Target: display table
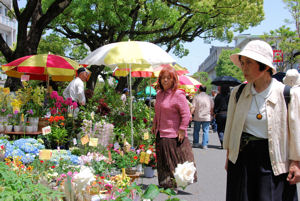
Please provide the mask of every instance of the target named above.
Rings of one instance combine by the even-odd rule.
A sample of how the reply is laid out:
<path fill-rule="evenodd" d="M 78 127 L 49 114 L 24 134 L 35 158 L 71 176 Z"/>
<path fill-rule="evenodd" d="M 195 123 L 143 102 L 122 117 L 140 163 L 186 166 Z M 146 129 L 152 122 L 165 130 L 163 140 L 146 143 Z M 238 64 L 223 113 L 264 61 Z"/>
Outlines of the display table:
<path fill-rule="evenodd" d="M 131 182 L 132 182 L 136 181 L 134 180 L 138 178 L 143 174 L 141 172 L 137 172 L 134 174 L 127 174 L 127 176 L 131 178 Z"/>
<path fill-rule="evenodd" d="M 23 134 L 28 135 L 38 135 L 42 134 L 42 131 L 32 132 L 25 132 L 24 134 L 24 131 L 16 132 L 9 132 L 5 131 L 4 134 L 11 135 L 25 135 Z"/>
<path fill-rule="evenodd" d="M 18 139 L 23 136 L 25 135 L 28 136 L 35 138 L 37 138 L 38 134 L 39 135 L 43 133 L 41 131 L 33 132 L 25 132 L 24 134 L 24 131 L 16 132 L 8 132 L 6 131 L 3 133 L 10 136 L 10 139 L 14 140 Z"/>

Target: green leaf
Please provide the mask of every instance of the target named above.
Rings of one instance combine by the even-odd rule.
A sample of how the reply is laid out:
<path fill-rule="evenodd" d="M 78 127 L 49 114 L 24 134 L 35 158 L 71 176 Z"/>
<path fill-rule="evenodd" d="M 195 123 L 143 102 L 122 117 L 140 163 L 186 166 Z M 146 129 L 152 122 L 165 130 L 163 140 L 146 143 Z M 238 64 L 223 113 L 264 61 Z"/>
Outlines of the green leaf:
<path fill-rule="evenodd" d="M 150 184 L 142 196 L 142 197 L 146 199 L 150 199 L 152 200 L 157 197 L 160 192 L 159 188 L 155 185 L 154 184 Z"/>

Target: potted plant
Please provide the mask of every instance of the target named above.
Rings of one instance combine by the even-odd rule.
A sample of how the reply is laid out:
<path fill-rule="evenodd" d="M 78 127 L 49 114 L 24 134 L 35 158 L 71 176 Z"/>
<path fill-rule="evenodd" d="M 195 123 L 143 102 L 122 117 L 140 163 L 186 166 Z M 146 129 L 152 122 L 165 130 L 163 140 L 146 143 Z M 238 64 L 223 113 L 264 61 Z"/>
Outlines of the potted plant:
<path fill-rule="evenodd" d="M 157 166 L 157 160 L 156 156 L 155 147 L 154 145 L 150 145 L 147 147 L 144 145 L 140 145 L 140 152 L 141 150 L 140 157 L 140 164 L 141 162 L 144 166 L 144 176 L 148 178 L 150 178 L 154 176 L 154 170 Z"/>
<path fill-rule="evenodd" d="M 45 136 L 50 145 L 48 145 L 52 148 L 58 148 L 58 149 L 67 142 L 68 138 L 68 133 L 65 127 L 65 122 L 64 124 L 65 119 L 64 116 L 50 116 L 50 118 L 48 120 L 50 124 L 51 128 L 51 133 Z"/>

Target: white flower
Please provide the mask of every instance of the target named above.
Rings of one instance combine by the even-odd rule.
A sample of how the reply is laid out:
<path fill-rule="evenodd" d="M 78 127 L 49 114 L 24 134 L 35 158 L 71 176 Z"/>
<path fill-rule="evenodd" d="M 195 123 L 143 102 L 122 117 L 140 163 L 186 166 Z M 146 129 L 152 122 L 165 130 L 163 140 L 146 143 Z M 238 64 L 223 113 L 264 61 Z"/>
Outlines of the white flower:
<path fill-rule="evenodd" d="M 95 179 L 94 175 L 92 171 L 89 167 L 83 166 L 81 166 L 80 172 L 73 177 L 73 181 L 76 187 L 77 191 L 84 191 L 87 185 L 90 185 L 91 182 L 95 181 Z"/>
<path fill-rule="evenodd" d="M 152 154 L 152 151 L 149 149 L 145 152 L 150 155 Z"/>
<path fill-rule="evenodd" d="M 176 168 L 175 169 L 174 177 L 175 177 L 177 185 L 180 187 L 185 188 L 188 184 L 193 183 L 194 177 L 194 175 L 196 171 L 196 169 L 193 162 L 190 162 L 186 161 L 186 162 L 182 164 L 178 164 Z"/>

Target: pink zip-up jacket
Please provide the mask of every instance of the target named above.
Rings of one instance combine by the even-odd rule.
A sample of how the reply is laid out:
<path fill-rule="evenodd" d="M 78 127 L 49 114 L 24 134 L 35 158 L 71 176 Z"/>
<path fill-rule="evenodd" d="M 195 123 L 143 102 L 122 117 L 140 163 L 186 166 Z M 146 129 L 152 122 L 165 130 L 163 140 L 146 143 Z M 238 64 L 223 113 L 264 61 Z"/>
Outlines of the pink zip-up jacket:
<path fill-rule="evenodd" d="M 180 90 L 173 91 L 170 89 L 166 91 L 160 91 L 157 93 L 155 107 L 155 116 L 153 122 L 156 129 L 155 134 L 159 131 L 160 133 L 160 137 L 169 138 L 177 138 L 177 132 L 179 129 L 185 131 L 185 135 L 187 138 L 187 128 L 189 123 L 190 115 L 190 110 L 184 92 Z"/>

